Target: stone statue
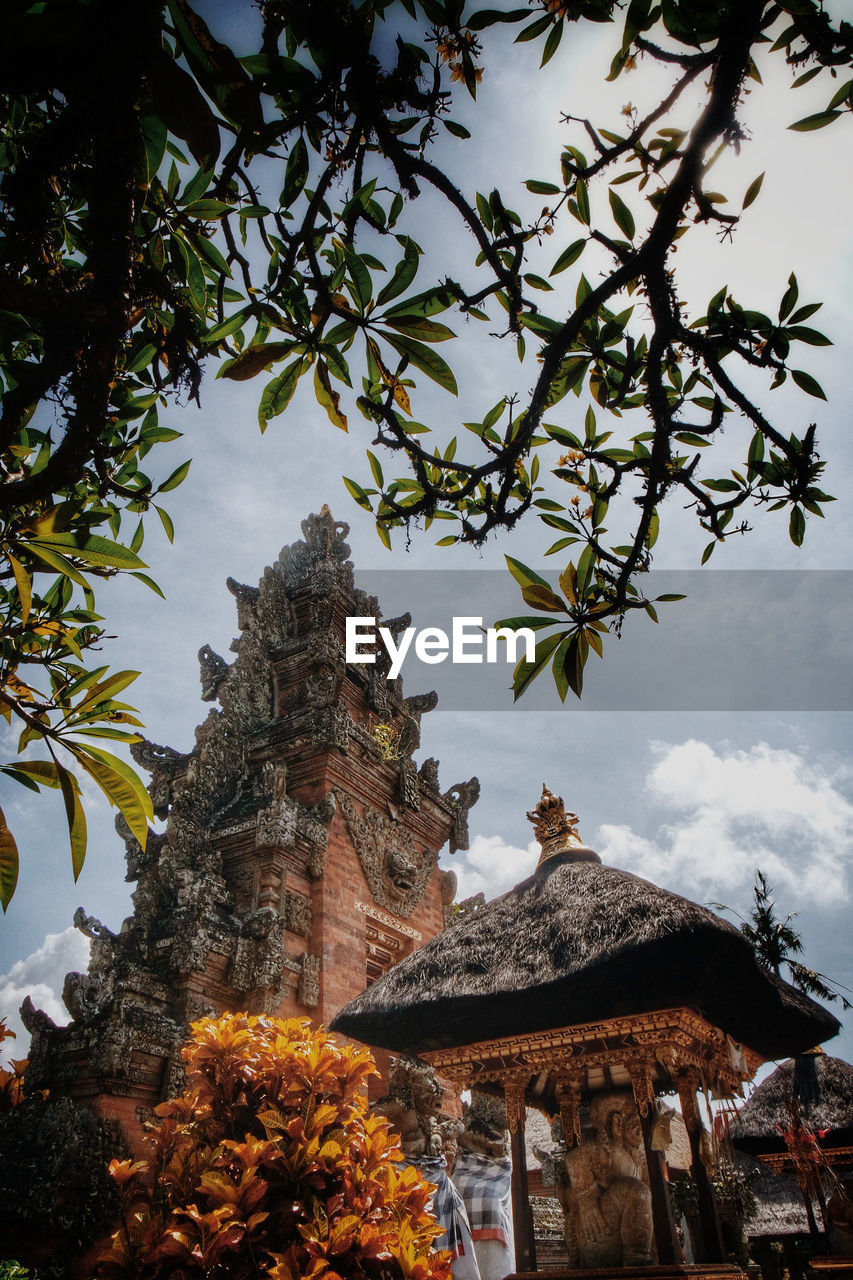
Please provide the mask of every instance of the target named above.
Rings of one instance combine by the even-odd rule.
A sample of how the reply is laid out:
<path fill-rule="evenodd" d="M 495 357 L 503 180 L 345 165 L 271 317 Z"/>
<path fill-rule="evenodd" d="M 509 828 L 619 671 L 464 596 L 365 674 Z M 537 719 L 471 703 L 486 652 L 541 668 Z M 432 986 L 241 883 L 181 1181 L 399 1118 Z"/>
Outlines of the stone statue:
<path fill-rule="evenodd" d="M 439 1116 L 443 1090 L 431 1067 L 411 1059 L 392 1059 L 389 1071 L 389 1094 L 374 1104 L 374 1110 L 387 1117 L 393 1129 L 399 1133 L 404 1162 L 413 1166 L 436 1188 L 430 1200 L 430 1208 L 439 1224 L 445 1228 L 445 1233 L 434 1242 L 436 1248 L 450 1250 L 454 1280 L 481 1280 L 469 1222 L 462 1197 L 449 1176 L 444 1152 L 447 1138 L 452 1144 L 461 1126 L 457 1121 Z"/>
<path fill-rule="evenodd" d="M 442 1089 L 430 1067 L 407 1059 L 394 1059 L 389 1070 L 389 1093 L 375 1104 L 374 1110 L 387 1117 L 392 1127 L 400 1136 L 400 1145 L 405 1159 L 415 1162 L 421 1156 L 431 1154 L 441 1155 L 441 1151 L 431 1152 L 431 1147 L 442 1099 Z"/>
<path fill-rule="evenodd" d="M 582 1130 L 580 1143 L 569 1149 L 564 1156 L 562 1176 L 558 1179 L 557 1192 L 565 1215 L 565 1236 L 572 1268 L 605 1268 L 649 1265 L 653 1259 L 653 1221 L 640 1118 L 631 1092 L 610 1091 L 593 1095 L 589 1108 L 590 1126 Z"/>

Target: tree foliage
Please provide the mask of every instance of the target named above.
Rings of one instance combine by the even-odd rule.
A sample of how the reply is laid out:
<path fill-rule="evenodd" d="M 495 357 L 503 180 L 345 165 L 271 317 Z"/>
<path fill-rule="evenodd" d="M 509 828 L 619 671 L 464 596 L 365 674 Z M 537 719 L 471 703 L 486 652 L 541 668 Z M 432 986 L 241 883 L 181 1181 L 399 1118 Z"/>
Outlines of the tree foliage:
<path fill-rule="evenodd" d="M 335 427 L 348 430 L 354 412 L 404 474 L 386 479 L 380 454 L 368 450 L 370 476 L 345 481 L 387 545 L 399 525 L 453 521 L 440 543 L 479 542 L 531 513 L 558 535 L 546 554 L 577 548 L 555 587 L 513 560 L 526 605 L 545 612 L 513 621 L 545 631 L 533 662 L 515 670 L 516 697 L 550 663 L 560 695 L 581 691 L 585 661 L 631 609 L 655 610 L 642 591 L 667 499 L 685 500 L 709 537 L 703 561 L 723 539 L 746 529 L 747 508 L 784 509 L 795 545 L 824 504 L 816 425 L 774 426 L 753 388 L 788 382 L 818 401 L 825 398 L 802 353 L 829 340 L 807 323 L 820 303 L 801 300 L 796 275 L 785 270 L 773 315 L 723 285 L 697 315 L 682 302 L 674 251 L 698 225 L 730 236 L 760 196 L 761 175 L 748 174 L 731 204 L 710 186 L 714 160 L 746 140 L 741 109 L 765 53 L 788 60 L 796 87 L 822 77 L 827 107 L 790 125 L 808 133 L 851 113 L 853 26 L 832 23 L 817 0 L 532 0 L 523 8 L 479 9 L 463 0 L 260 0 L 258 50 L 243 57 L 217 39 L 190 0 L 9 0 L 0 63 L 0 379 L 0 602 L 4 625 L 0 711 L 22 727 L 20 750 L 40 740 L 50 759 L 6 768 L 22 784 L 62 788 L 77 874 L 85 851 L 85 824 L 74 777 L 56 753 L 66 747 L 145 839 L 148 800 L 137 778 L 89 737 L 131 739 L 136 720 L 118 695 L 133 676 L 89 667 L 104 632 L 92 589 L 99 578 L 142 571 L 143 517 L 153 509 L 173 533 L 161 496 L 181 484 L 187 461 L 159 481 L 161 449 L 178 435 L 159 416 L 174 397 L 198 398 L 203 363 L 218 360 L 218 377 L 263 380 L 258 411 L 260 430 L 284 412 L 303 378 Z M 570 136 L 547 175 L 529 178 L 522 205 L 515 190 L 465 191 L 451 179 L 470 134 L 453 115 L 455 92 L 475 96 L 494 44 L 508 28 L 531 75 L 586 23 L 613 25 L 610 77 L 666 73 L 670 84 L 653 109 L 603 124 L 565 113 Z M 466 359 L 452 320 L 499 326 L 492 336 L 528 358 L 532 385 L 522 398 L 510 376 L 499 400 L 437 445 L 417 415 L 426 380 L 452 396 Z M 417 242 L 420 195 L 430 193 L 471 255 L 461 280 Z M 0 901 L 9 902 L 18 869 L 14 840 L 0 817 Z M 727 422 L 740 441 L 741 466 L 722 475 L 714 445 Z"/>
<path fill-rule="evenodd" d="M 431 1188 L 412 1167 L 399 1167 L 400 1153 L 386 1119 L 368 1114 L 362 1086 L 375 1069 L 368 1050 L 340 1045 L 305 1019 L 280 1020 L 236 1014 L 192 1024 L 193 1038 L 182 1053 L 189 1073 L 185 1093 L 157 1107 L 153 1163 L 112 1161 L 111 1172 L 122 1191 L 126 1211 L 97 1274 L 110 1280 L 153 1280 L 160 1277 L 268 1277 L 272 1280 L 370 1280 L 450 1280 L 450 1254 L 434 1251 L 431 1243 L 443 1232 L 426 1208 Z"/>
<path fill-rule="evenodd" d="M 782 977 L 782 966 L 786 968 L 789 979 L 793 985 L 807 994 L 831 1002 L 839 1000 L 846 1011 L 852 1005 L 839 988 L 839 984 L 825 974 L 811 969 L 796 958 L 804 953 L 801 934 L 791 926 L 798 913 L 788 914 L 783 921 L 776 914 L 776 905 L 772 889 L 762 871 L 757 869 L 753 892 L 753 906 L 747 919 L 741 918 L 740 930 L 750 943 L 759 962 L 778 977 Z M 724 910 L 732 910 L 723 904 L 713 903 Z"/>

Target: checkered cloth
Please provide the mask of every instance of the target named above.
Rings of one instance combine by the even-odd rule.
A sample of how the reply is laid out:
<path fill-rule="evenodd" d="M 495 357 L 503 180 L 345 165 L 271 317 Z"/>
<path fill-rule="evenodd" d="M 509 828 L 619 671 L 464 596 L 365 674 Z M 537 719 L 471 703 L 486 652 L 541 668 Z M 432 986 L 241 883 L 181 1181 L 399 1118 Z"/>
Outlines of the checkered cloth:
<path fill-rule="evenodd" d="M 453 1259 L 469 1254 L 473 1256 L 473 1242 L 465 1206 L 459 1192 L 447 1173 L 445 1157 L 424 1157 L 403 1162 L 416 1168 L 425 1180 L 436 1185 L 436 1189 L 430 1199 L 429 1207 L 439 1224 L 445 1228 L 445 1234 L 434 1241 L 434 1248 L 450 1251 Z"/>
<path fill-rule="evenodd" d="M 509 1159 L 496 1159 L 475 1153 L 460 1150 L 453 1171 L 453 1180 L 463 1199 L 474 1240 L 496 1240 L 507 1246 L 511 1243 L 511 1163 Z"/>

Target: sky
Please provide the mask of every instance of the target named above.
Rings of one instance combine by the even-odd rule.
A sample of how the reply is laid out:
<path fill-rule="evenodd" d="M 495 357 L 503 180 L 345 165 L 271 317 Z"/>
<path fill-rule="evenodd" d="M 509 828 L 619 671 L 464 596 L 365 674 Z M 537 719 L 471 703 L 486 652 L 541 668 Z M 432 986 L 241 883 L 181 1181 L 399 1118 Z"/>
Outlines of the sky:
<path fill-rule="evenodd" d="M 853 988 L 853 753 L 850 742 L 853 449 L 846 392 L 853 352 L 846 316 L 853 276 L 849 213 L 852 185 L 847 121 L 817 134 L 787 133 L 785 125 L 825 106 L 827 90 L 789 92 L 785 68 L 763 69 L 767 86 L 752 93 L 745 113 L 753 137 L 720 163 L 719 185 L 737 196 L 764 170 L 762 193 L 729 244 L 709 234 L 680 262 L 687 301 L 706 299 L 725 282 L 750 306 L 775 307 L 793 268 L 804 300 L 825 300 L 815 321 L 836 345 L 808 350 L 808 368 L 825 385 L 827 405 L 787 388 L 773 397 L 774 421 L 793 431 L 815 419 L 828 468 L 823 486 L 838 497 L 822 522 L 811 518 L 801 550 L 787 540 L 785 514 L 762 516 L 750 536 L 727 543 L 700 572 L 703 542 L 686 512 L 668 509 L 653 563 L 662 591 L 686 590 L 688 601 L 662 609 L 660 626 L 636 618 L 589 674 L 585 700 L 562 706 L 544 682 L 513 708 L 507 668 L 403 667 L 407 695 L 437 687 L 440 707 L 424 718 L 420 758 L 439 757 L 443 788 L 477 773 L 482 797 L 470 814 L 471 848 L 440 860 L 457 871 L 461 894 L 497 895 L 529 874 L 538 854 L 526 816 L 546 782 L 580 817 L 580 833 L 604 860 L 703 903 L 720 902 L 745 915 L 757 867 L 768 876 L 782 917 L 796 911 L 807 963 Z M 533 520 L 477 550 L 433 546 L 445 528 L 397 539 L 389 555 L 343 486 L 342 473 L 366 481 L 370 433 L 355 413 L 344 436 L 302 391 L 261 438 L 255 417 L 260 385 L 217 382 L 210 371 L 202 387 L 202 403 L 162 414 L 185 437 L 164 452 L 163 476 L 191 455 L 190 476 L 169 503 L 176 530 L 174 547 L 151 521 L 141 555 L 168 598 L 164 601 L 133 580 L 106 584 L 98 596 L 113 633 L 103 660 L 143 673 L 129 691 L 153 741 L 186 750 L 209 708 L 201 703 L 196 652 L 206 642 L 225 657 L 237 627 L 226 576 L 254 584 L 282 546 L 300 538 L 300 520 L 326 503 L 352 527 L 348 539 L 361 584 L 380 595 L 386 617 L 409 608 L 418 627 L 461 612 L 493 618 L 520 611 L 520 596 L 502 566 L 507 553 L 542 571 L 562 567 L 543 557 L 549 531 Z M 57 1021 L 67 1020 L 60 996 L 65 971 L 84 968 L 88 944 L 70 923 L 78 904 L 116 930 L 130 909 L 122 849 L 107 802 L 84 782 L 91 838 L 86 863 L 75 885 L 57 796 L 35 797 L 3 778 L 2 803 L 22 854 L 19 890 L 0 924 L 0 1011 L 20 1030 L 16 1010 L 27 993 Z M 651 95 L 637 72 L 601 92 L 610 56 L 598 30 L 562 47 L 544 72 L 533 75 L 530 51 L 499 32 L 475 106 L 463 102 L 454 114 L 473 131 L 473 143 L 447 152 L 447 162 L 467 193 L 501 184 L 531 214 L 542 197 L 525 196 L 524 178 L 554 179 L 560 143 L 570 139 L 559 112 L 587 113 L 617 129 L 622 105 Z M 450 360 L 461 374 L 459 404 L 419 386 L 419 417 L 452 424 L 479 416 L 508 390 L 529 388 L 534 367 L 466 328 L 464 353 Z M 468 247 L 446 240 L 437 213 L 426 203 L 415 224 L 426 248 L 439 246 L 461 272 Z M 208 5 L 209 17 L 222 36 L 242 39 L 237 7 Z M 845 1030 L 828 1051 L 853 1058 L 852 1031 Z M 738 430 L 729 427 L 721 453 L 740 460 Z M 15 751 L 7 734 L 0 751 Z"/>

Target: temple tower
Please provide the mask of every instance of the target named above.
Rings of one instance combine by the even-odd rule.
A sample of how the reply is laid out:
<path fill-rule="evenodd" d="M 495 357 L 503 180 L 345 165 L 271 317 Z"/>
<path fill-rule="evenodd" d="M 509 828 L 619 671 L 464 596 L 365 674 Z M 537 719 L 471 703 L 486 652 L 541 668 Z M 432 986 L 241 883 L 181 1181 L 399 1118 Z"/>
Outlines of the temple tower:
<path fill-rule="evenodd" d="M 455 875 L 438 870 L 438 851 L 449 840 L 451 851 L 467 847 L 467 813 L 480 791 L 476 778 L 441 792 L 435 759 L 415 765 L 422 715 L 436 706 L 436 694 L 404 697 L 401 679 L 390 680 L 379 653 L 375 665 L 347 665 L 343 640 L 347 615 L 382 617 L 377 601 L 355 588 L 344 525 L 325 508 L 302 523 L 304 539 L 284 548 L 256 587 L 227 581 L 237 603 L 239 633 L 230 664 L 206 646 L 200 651 L 202 700 L 215 702 L 188 753 L 142 740 L 133 749 L 134 759 L 151 773 L 150 793 L 162 830 L 150 832 L 144 852 L 120 818 L 135 908 L 117 934 L 79 909 L 74 922 L 93 939 L 88 973 L 67 975 L 63 996 L 73 1022 L 60 1029 L 27 1001 L 22 1012 L 32 1037 L 28 1085 L 86 1102 L 105 1118 L 118 1120 L 134 1148 L 151 1108 L 181 1084 L 179 1048 L 190 1022 L 206 1013 L 233 1010 L 307 1016 L 322 1024 L 393 964 L 441 930 L 455 890 Z M 411 623 L 408 615 L 384 622 L 395 633 Z"/>

